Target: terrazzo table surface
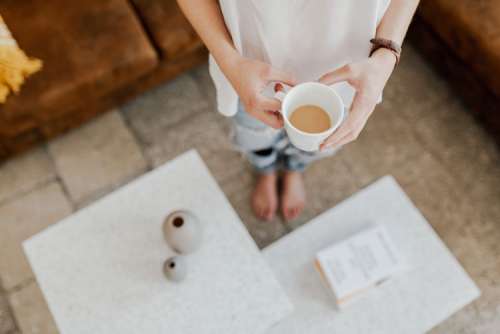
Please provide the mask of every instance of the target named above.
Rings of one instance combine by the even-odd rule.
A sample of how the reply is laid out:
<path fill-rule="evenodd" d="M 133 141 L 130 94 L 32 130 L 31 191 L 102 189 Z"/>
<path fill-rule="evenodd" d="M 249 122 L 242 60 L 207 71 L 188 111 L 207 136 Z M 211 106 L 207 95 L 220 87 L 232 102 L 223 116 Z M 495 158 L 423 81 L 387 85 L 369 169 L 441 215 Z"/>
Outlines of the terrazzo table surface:
<path fill-rule="evenodd" d="M 38 281 L 61 333 L 123 334 L 128 333 L 263 333 L 279 320 L 291 312 L 292 306 L 255 244 L 196 152 L 191 151 L 147 174 L 90 206 L 26 241 L 24 247 Z M 204 226 L 204 240 L 200 249 L 187 257 L 188 278 L 180 284 L 167 281 L 161 272 L 163 261 L 173 254 L 164 240 L 161 231 L 162 221 L 167 214 L 176 208 L 190 208 L 200 217 Z"/>
<path fill-rule="evenodd" d="M 340 333 L 401 334 L 424 333 L 479 296 L 480 292 L 476 286 L 392 177 L 385 177 L 271 245 L 262 251 L 264 256 L 294 304 L 295 311 L 275 326 L 268 333 L 296 333 Z M 312 265 L 316 252 L 360 229 L 368 223 L 384 224 L 409 266 L 407 271 L 367 292 L 364 296 L 348 305 L 340 311 L 336 309 L 333 297 L 326 288 Z"/>

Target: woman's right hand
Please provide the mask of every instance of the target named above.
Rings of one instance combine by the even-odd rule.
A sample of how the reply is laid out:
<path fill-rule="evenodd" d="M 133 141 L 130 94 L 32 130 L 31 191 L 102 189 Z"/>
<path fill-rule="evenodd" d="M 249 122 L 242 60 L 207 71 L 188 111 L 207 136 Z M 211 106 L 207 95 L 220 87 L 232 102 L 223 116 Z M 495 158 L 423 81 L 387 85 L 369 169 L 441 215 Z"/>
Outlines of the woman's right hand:
<path fill-rule="evenodd" d="M 255 118 L 272 127 L 278 129 L 283 127 L 283 120 L 279 111 L 281 107 L 281 103 L 278 99 L 271 97 L 267 97 L 262 94 L 263 90 L 270 82 L 277 81 L 285 83 L 291 86 L 296 84 L 295 80 L 292 75 L 275 69 L 263 62 L 246 58 L 240 56 L 231 67 L 226 75 L 232 84 L 245 108 L 245 111 Z"/>

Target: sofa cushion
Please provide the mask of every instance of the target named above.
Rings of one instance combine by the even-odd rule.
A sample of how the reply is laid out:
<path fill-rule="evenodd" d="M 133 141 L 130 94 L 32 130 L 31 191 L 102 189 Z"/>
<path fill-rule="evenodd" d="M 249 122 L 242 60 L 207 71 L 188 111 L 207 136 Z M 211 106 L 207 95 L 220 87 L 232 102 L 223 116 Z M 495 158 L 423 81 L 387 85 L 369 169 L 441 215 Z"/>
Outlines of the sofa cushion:
<path fill-rule="evenodd" d="M 95 0 L 77 1 L 55 0 L 48 1 L 36 0 L 2 0 L 0 4 L 0 11 L 19 44 L 27 53 L 43 60 L 44 64 L 43 70 L 29 79 L 18 96 L 10 97 L 5 105 L 0 108 L 0 112 L 3 116 L 12 118 L 29 115 L 41 122 L 60 115 L 78 106 L 85 107 L 88 101 L 110 93 L 153 69 L 157 62 L 157 56 L 130 4 L 125 0 Z"/>
<path fill-rule="evenodd" d="M 447 45 L 460 59 L 474 70 L 488 88 L 500 98 L 500 0 L 422 0 L 419 9 L 419 15 L 443 40 Z"/>
<path fill-rule="evenodd" d="M 161 53 L 163 60 L 172 60 L 186 54 L 194 52 L 197 49 L 203 48 L 203 44 L 181 11 L 175 0 L 160 1 L 154 0 L 131 0 L 137 10 L 138 15 L 141 17 L 154 42 Z"/>

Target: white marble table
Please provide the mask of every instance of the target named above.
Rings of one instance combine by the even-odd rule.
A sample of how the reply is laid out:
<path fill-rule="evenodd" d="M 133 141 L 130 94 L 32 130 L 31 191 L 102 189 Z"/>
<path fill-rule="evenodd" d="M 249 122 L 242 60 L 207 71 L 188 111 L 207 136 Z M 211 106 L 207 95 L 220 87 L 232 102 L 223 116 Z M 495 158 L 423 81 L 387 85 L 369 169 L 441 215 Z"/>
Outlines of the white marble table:
<path fill-rule="evenodd" d="M 263 250 L 263 254 L 294 304 L 295 311 L 271 329 L 269 333 L 297 334 L 308 333 L 321 334 L 325 333 L 360 334 L 401 334 L 424 333 L 479 296 L 480 292 L 476 286 L 392 177 L 385 177 Z M 410 267 L 406 272 L 374 289 L 370 290 L 366 295 L 339 311 L 335 307 L 334 299 L 325 288 L 313 266 L 313 260 L 317 251 L 342 238 L 360 229 L 368 222 L 376 222 L 386 226 L 395 243 L 404 255 Z"/>
<path fill-rule="evenodd" d="M 75 334 L 178 333 L 262 333 L 292 310 L 291 304 L 253 241 L 196 152 L 191 151 L 136 180 L 25 242 L 24 247 L 35 274 L 61 333 Z M 163 239 L 160 226 L 166 214 L 177 208 L 189 208 L 202 218 L 204 226 L 204 242 L 199 250 L 187 258 L 188 279 L 178 284 L 165 280 L 161 270 L 163 261 L 172 254 Z"/>

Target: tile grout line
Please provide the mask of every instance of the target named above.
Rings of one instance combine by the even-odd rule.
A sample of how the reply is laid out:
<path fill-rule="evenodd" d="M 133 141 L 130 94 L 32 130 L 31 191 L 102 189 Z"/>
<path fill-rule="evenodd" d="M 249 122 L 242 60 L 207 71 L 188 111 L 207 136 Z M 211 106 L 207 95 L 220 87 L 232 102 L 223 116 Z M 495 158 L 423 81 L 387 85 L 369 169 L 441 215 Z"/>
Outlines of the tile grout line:
<path fill-rule="evenodd" d="M 142 151 L 144 151 L 144 147 L 154 146 L 153 145 L 143 140 L 138 132 L 134 128 L 131 123 L 131 120 L 126 116 L 125 111 L 124 112 L 120 106 L 118 110 L 122 118 L 129 129 L 134 135 L 135 138 L 140 145 Z M 206 104 L 207 109 L 211 110 L 213 106 L 209 95 L 205 93 L 194 74 L 191 72 L 185 73 L 193 82 L 200 95 Z M 177 127 L 192 117 L 197 117 L 207 111 L 203 109 L 205 108 L 201 108 L 192 114 L 189 114 L 181 118 L 175 122 L 164 127 L 163 130 L 167 131 L 172 128 Z M 154 167 L 153 160 L 150 165 Z M 146 154 L 143 155 L 147 158 Z"/>
<path fill-rule="evenodd" d="M 36 183 L 35 185 L 30 188 L 23 191 L 18 192 L 15 194 L 0 201 L 0 206 L 3 206 L 21 198 L 33 192 L 34 191 L 41 189 L 52 183 L 53 183 L 58 180 L 57 176 L 53 176 L 41 182 Z"/>
<path fill-rule="evenodd" d="M 50 153 L 47 148 L 47 144 L 45 143 L 40 145 L 41 149 L 46 153 L 54 173 L 54 176 L 36 184 L 32 187 L 0 202 L 0 205 L 4 205 L 22 197 L 26 196 L 34 191 L 41 189 L 53 183 L 58 183 L 61 187 L 69 203 L 73 208 L 73 204 L 69 197 L 60 177 L 54 161 Z M 34 277 L 30 277 L 9 289 L 5 289 L 3 283 L 0 281 L 0 291 L 6 298 L 7 308 L 15 327 L 7 333 L 17 333 L 21 331 L 19 323 L 13 308 L 9 296 L 22 290 L 31 284 L 36 281 Z"/>
<path fill-rule="evenodd" d="M 52 182 L 57 181 L 58 177 L 58 172 L 56 168 L 55 163 L 47 148 L 47 143 L 42 143 L 37 146 L 46 154 L 50 162 L 54 175 L 45 180 L 37 183 L 28 189 L 19 192 L 15 194 L 0 201 L 0 207 L 8 203 L 25 196 L 30 193 L 34 191 L 42 188 L 46 186 Z"/>
<path fill-rule="evenodd" d="M 7 333 L 12 333 L 21 332 L 21 328 L 19 324 L 18 320 L 14 312 L 14 310 L 9 299 L 9 297 L 13 294 L 21 291 L 25 288 L 34 283 L 36 284 L 36 280 L 34 277 L 30 277 L 20 283 L 16 285 L 12 288 L 8 290 L 4 290 L 2 287 L 2 290 L 6 292 L 5 293 L 7 297 L 7 301 L 8 309 L 11 315 L 12 315 L 12 319 L 14 323 L 14 329 Z"/>
<path fill-rule="evenodd" d="M 49 142 L 44 144 L 44 149 L 47 153 L 52 163 L 56 175 L 55 179 L 61 187 L 63 193 L 65 197 L 68 201 L 70 205 L 71 212 L 74 212 L 76 208 L 76 204 L 70 194 L 69 190 L 61 176 L 61 174 L 57 165 L 48 146 Z"/>
<path fill-rule="evenodd" d="M 12 333 L 16 333 L 16 331 L 20 331 L 20 327 L 14 312 L 11 304 L 8 297 L 9 295 L 8 291 L 4 289 L 3 284 L 0 277 L 0 293 L 4 296 L 7 308 L 9 315 L 13 322 L 14 328 L 8 331 L 7 334 Z"/>
<path fill-rule="evenodd" d="M 2 292 L 6 298 L 7 306 L 8 311 L 14 324 L 14 328 L 6 333 L 17 333 L 21 331 L 19 323 L 9 298 L 12 294 L 16 293 L 22 290 L 37 280 L 33 277 L 30 277 L 8 290 L 4 289 L 2 284 L 0 284 L 0 292 Z"/>
<path fill-rule="evenodd" d="M 146 172 L 151 171 L 154 165 L 152 160 L 146 153 L 145 148 L 149 146 L 140 136 L 135 130 L 130 121 L 120 106 L 117 109 L 119 115 L 122 120 L 124 125 L 129 132 L 132 136 L 138 147 L 139 147 L 140 153 L 142 157 L 146 163 Z"/>
<path fill-rule="evenodd" d="M 8 297 L 12 294 L 20 291 L 27 287 L 34 282 L 36 283 L 36 279 L 34 278 L 29 278 L 15 286 L 11 289 L 8 291 L 6 291 L 7 297 L 7 302 L 8 308 L 12 316 L 12 319 L 14 323 L 14 327 L 16 327 L 10 332 L 12 333 L 16 333 L 16 330 L 17 331 L 21 332 L 21 328 L 16 315 L 10 301 Z"/>
<path fill-rule="evenodd" d="M 149 171 L 168 161 L 164 161 L 159 164 L 155 163 L 153 156 L 150 156 L 147 151 L 147 148 L 158 148 L 163 151 L 163 143 L 158 143 L 154 144 L 142 139 L 140 135 L 134 128 L 131 124 L 131 122 L 120 108 L 120 115 L 123 119 L 127 127 L 133 135 L 137 142 L 139 146 L 142 155 L 147 163 Z M 196 112 L 185 116 L 163 128 L 166 132 L 173 128 L 181 126 L 188 121 L 193 118 L 201 117 L 204 113 L 208 112 L 206 110 L 200 110 Z M 218 122 L 217 125 L 221 132 L 225 131 L 224 130 L 223 125 Z M 193 149 L 197 149 L 194 146 Z M 208 106 L 210 104 L 207 102 Z M 213 112 L 215 111 L 208 111 Z"/>
<path fill-rule="evenodd" d="M 75 209 L 79 210 L 86 207 L 90 205 L 114 191 L 117 190 L 133 181 L 146 173 L 151 170 L 147 164 L 146 164 L 145 168 L 143 168 L 133 173 L 125 178 L 117 184 L 113 184 L 109 186 L 95 191 L 82 198 L 80 201 L 75 202 Z"/>
<path fill-rule="evenodd" d="M 9 296 L 22 290 L 28 286 L 33 283 L 36 283 L 36 278 L 34 277 L 29 277 L 17 284 L 11 288 L 7 290 L 4 289 L 4 290 L 8 296 Z"/>

